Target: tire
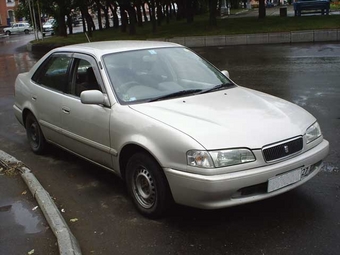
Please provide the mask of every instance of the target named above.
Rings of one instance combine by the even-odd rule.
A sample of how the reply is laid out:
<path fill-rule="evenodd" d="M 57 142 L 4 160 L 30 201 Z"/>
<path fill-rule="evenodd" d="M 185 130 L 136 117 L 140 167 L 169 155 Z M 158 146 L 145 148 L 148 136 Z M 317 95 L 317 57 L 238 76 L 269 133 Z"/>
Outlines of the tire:
<path fill-rule="evenodd" d="M 29 30 L 24 30 L 25 35 L 26 34 L 29 34 Z"/>
<path fill-rule="evenodd" d="M 10 31 L 6 31 L 6 35 L 9 35 L 7 36 L 11 35 L 11 32 Z"/>
<path fill-rule="evenodd" d="M 128 190 L 138 211 L 143 215 L 149 218 L 158 218 L 164 215 L 164 214 L 172 203 L 172 198 L 169 186 L 163 171 L 159 165 L 148 153 L 138 152 L 130 158 L 127 165 L 126 180 Z"/>
<path fill-rule="evenodd" d="M 29 142 L 29 144 L 32 150 L 35 154 L 43 154 L 45 150 L 46 145 L 46 141 L 40 127 L 38 122 L 34 116 L 32 115 L 34 114 L 29 113 L 26 118 L 25 126 L 26 130 L 27 138 Z"/>

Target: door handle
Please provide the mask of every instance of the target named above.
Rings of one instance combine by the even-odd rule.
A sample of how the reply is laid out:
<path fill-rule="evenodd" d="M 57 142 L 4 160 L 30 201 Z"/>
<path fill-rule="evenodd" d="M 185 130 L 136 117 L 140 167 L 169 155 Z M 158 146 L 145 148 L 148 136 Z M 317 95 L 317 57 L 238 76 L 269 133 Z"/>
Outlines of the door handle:
<path fill-rule="evenodd" d="M 36 96 L 32 96 L 32 100 L 35 101 L 37 100 L 37 97 Z"/>
<path fill-rule="evenodd" d="M 66 107 L 63 107 L 62 109 L 63 113 L 68 114 L 70 114 L 70 109 Z"/>

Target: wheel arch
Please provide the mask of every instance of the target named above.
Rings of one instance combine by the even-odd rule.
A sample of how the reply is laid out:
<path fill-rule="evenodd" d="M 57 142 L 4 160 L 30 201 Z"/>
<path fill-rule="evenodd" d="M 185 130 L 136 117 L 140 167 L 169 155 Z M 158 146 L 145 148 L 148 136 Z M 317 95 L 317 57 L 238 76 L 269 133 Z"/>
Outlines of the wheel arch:
<path fill-rule="evenodd" d="M 147 154 L 155 160 L 160 167 L 161 168 L 162 168 L 161 165 L 155 156 L 149 151 L 143 147 L 139 145 L 135 144 L 126 144 L 122 149 L 119 154 L 119 162 L 120 174 L 123 180 L 125 180 L 126 171 L 126 167 L 128 162 L 132 155 L 139 152 L 145 153 Z"/>
<path fill-rule="evenodd" d="M 26 130 L 26 119 L 29 113 L 30 114 L 31 114 L 36 118 L 34 114 L 30 109 L 26 108 L 23 110 L 22 116 L 23 124 L 23 125 L 25 128 Z"/>

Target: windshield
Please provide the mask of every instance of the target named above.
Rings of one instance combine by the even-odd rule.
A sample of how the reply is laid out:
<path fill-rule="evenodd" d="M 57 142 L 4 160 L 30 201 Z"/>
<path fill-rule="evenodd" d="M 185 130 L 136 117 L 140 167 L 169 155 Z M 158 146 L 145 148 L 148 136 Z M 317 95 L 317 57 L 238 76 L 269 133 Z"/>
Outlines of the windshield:
<path fill-rule="evenodd" d="M 141 50 L 110 54 L 103 57 L 103 61 L 107 72 L 120 103 L 125 104 L 129 104 L 149 101 L 164 100 L 177 97 L 186 96 L 208 91 L 217 86 L 222 90 L 234 85 L 231 81 L 226 78 L 220 71 L 188 49 L 180 47 L 178 48 L 165 48 Z"/>

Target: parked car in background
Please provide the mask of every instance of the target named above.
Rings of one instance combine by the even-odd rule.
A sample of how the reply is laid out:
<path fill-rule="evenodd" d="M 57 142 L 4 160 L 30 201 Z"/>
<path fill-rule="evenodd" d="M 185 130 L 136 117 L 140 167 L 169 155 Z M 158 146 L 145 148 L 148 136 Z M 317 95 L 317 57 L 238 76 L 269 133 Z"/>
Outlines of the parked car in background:
<path fill-rule="evenodd" d="M 329 143 L 323 137 L 318 121 L 309 113 L 300 107 L 282 99 L 237 85 L 230 79 L 227 70 L 222 72 L 187 48 L 173 43 L 142 41 L 116 41 L 80 44 L 54 49 L 39 60 L 29 72 L 18 75 L 15 84 L 15 116 L 26 129 L 29 144 L 35 153 L 43 153 L 48 141 L 113 172 L 124 179 L 135 205 L 139 212 L 148 217 L 157 217 L 166 212 L 172 201 L 185 205 L 206 209 L 215 209 L 247 203 L 271 197 L 293 189 L 314 177 L 321 170 L 322 160 L 328 155 Z"/>
<path fill-rule="evenodd" d="M 26 23 L 23 22 L 19 23 L 14 23 L 11 27 L 7 27 L 3 29 L 4 33 L 8 35 L 22 33 L 29 34 L 33 29 L 29 23 Z"/>
<path fill-rule="evenodd" d="M 79 26 L 80 24 L 80 20 L 77 16 L 73 16 L 72 18 L 72 22 L 73 26 Z"/>
<path fill-rule="evenodd" d="M 295 16 L 301 16 L 304 10 L 306 14 L 310 13 L 310 11 L 314 11 L 313 12 L 317 11 L 321 12 L 322 15 L 327 14 L 325 15 L 329 15 L 330 5 L 330 1 L 328 0 L 296 0 L 293 5 L 294 5 L 294 10 Z"/>
<path fill-rule="evenodd" d="M 54 35 L 55 31 L 54 30 L 56 26 L 56 22 L 55 19 L 50 19 L 46 21 L 43 25 L 42 31 L 43 35 L 44 36 L 48 34 L 53 35 Z"/>

